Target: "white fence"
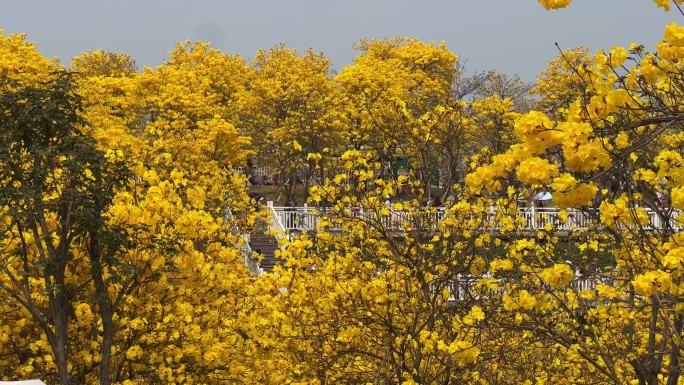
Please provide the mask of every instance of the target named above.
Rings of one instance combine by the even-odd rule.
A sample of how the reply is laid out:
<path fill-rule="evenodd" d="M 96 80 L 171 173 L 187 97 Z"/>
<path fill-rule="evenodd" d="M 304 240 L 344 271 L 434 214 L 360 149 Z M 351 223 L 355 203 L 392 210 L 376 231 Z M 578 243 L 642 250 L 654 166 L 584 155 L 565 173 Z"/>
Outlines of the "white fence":
<path fill-rule="evenodd" d="M 576 210 L 566 210 L 567 219 L 564 223 L 561 219 L 561 211 L 554 208 L 523 207 L 518 209 L 518 215 L 525 219 L 525 230 L 538 230 L 546 228 L 550 224 L 554 230 L 570 230 L 583 229 L 588 227 L 595 222 L 593 213 Z"/>
<path fill-rule="evenodd" d="M 250 177 L 250 183 L 257 185 L 278 184 L 282 183 L 281 176 L 276 170 L 270 167 L 260 167 L 246 168 L 241 166 L 239 167 L 235 167 L 234 171 L 239 174 L 244 174 L 249 173 Z"/>
<path fill-rule="evenodd" d="M 285 230 L 298 231 L 312 231 L 317 230 L 321 215 L 327 214 L 325 210 L 306 206 L 293 208 L 287 207 L 277 207 L 273 206 L 268 202 L 270 210 L 274 220 L 273 227 L 281 227 Z M 410 216 L 408 211 L 390 211 L 389 215 L 381 215 L 376 211 L 370 211 L 359 208 L 350 208 L 348 215 L 351 218 L 357 218 L 365 220 L 381 220 L 388 230 L 401 230 L 404 224 L 408 223 Z M 421 218 L 426 226 L 430 226 L 434 225 L 444 217 L 444 209 L 439 209 L 431 212 L 426 212 Z M 329 208 L 326 210 L 333 210 Z"/>
<path fill-rule="evenodd" d="M 561 211 L 554 208 L 548 208 L 520 207 L 516 216 L 523 218 L 524 224 L 520 230 L 543 230 L 549 227 L 554 230 L 567 231 L 579 230 L 588 228 L 592 225 L 597 225 L 598 213 L 571 209 L 564 211 L 568 218 L 564 221 L 561 220 Z M 306 206 L 293 208 L 285 207 L 276 207 L 269 202 L 269 207 L 278 230 L 293 231 L 313 231 L 317 229 L 321 214 L 325 214 L 325 210 Z M 382 220 L 386 227 L 391 230 L 401 230 L 408 221 L 419 219 L 427 226 L 433 226 L 444 217 L 445 208 L 425 210 L 421 216 L 415 216 L 409 211 L 391 210 L 389 215 L 381 215 L 376 211 L 370 211 L 359 208 L 350 208 L 347 217 L 368 220 Z M 680 229 L 684 226 L 675 219 L 681 214 L 673 209 L 668 213 L 668 217 L 663 220 L 663 216 L 654 211 L 646 209 L 650 221 L 643 229 Z M 492 209 L 492 219 L 493 221 L 495 212 Z M 496 222 L 492 228 L 496 229 Z"/>
<path fill-rule="evenodd" d="M 578 210 L 566 210 L 567 220 L 562 222 L 560 216 L 560 210 L 551 208 L 529 208 L 525 207 L 518 210 L 518 216 L 524 218 L 524 230 L 538 230 L 545 229 L 549 224 L 556 230 L 575 230 L 587 228 L 596 221 L 595 216 L 591 213 Z M 268 202 L 268 207 L 272 217 L 271 229 L 283 236 L 292 231 L 317 231 L 321 215 L 325 213 L 320 209 L 305 206 L 293 208 L 287 207 L 275 207 L 272 202 Z M 482 277 L 474 277 L 465 275 L 452 282 L 445 284 L 450 294 L 449 301 L 455 303 L 477 298 L 479 290 L 474 290 L 474 286 Z M 374 219 L 382 218 L 390 228 L 398 228 L 409 219 L 411 213 L 407 211 L 390 211 L 389 215 L 379 217 L 377 212 L 364 211 L 360 209 L 350 209 L 349 216 L 353 218 Z M 608 277 L 595 274 L 585 275 L 579 270 L 575 270 L 575 278 L 570 282 L 569 286 L 578 292 L 589 290 L 594 290 L 598 283 L 612 285 L 613 281 Z M 650 222 L 647 228 L 660 228 L 665 225 L 671 228 L 682 228 L 681 224 L 676 223 L 675 219 L 679 212 L 673 213 L 669 223 L 664 223 L 658 214 L 648 210 Z M 435 224 L 444 217 L 445 208 L 425 212 L 421 219 L 426 223 Z M 499 292 L 503 289 L 495 289 L 491 292 Z"/>
<path fill-rule="evenodd" d="M 495 278 L 499 285 L 496 289 L 484 290 L 476 287 L 479 281 L 493 278 L 489 273 L 481 277 L 477 277 L 470 275 L 460 275 L 453 281 L 447 283 L 446 286 L 449 292 L 449 296 L 448 301 L 455 303 L 482 299 L 481 294 L 489 295 L 485 293 L 495 294 L 503 294 L 505 285 L 500 280 Z M 612 286 L 616 283 L 611 277 L 595 272 L 588 275 L 582 273 L 579 269 L 575 269 L 573 278 L 568 285 L 571 288 L 576 292 L 588 291 L 595 290 L 598 284 L 602 284 Z"/>
<path fill-rule="evenodd" d="M 250 235 L 246 234 L 242 236 L 241 253 L 243 258 L 243 262 L 247 267 L 252 274 L 260 275 L 263 271 L 259 266 L 254 256 L 253 251 L 250 246 Z"/>

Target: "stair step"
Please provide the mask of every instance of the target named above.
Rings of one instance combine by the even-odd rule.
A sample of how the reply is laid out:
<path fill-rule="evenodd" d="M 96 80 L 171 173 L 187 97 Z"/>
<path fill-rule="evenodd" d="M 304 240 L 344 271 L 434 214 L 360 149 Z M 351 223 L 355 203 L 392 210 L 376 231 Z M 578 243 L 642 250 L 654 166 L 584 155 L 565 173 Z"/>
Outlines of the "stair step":
<path fill-rule="evenodd" d="M 268 272 L 272 271 L 275 265 L 280 264 L 282 261 L 275 257 L 275 251 L 279 249 L 278 241 L 274 236 L 266 235 L 262 233 L 259 233 L 250 235 L 250 247 L 252 251 L 257 252 L 263 256 L 259 266 L 265 271 Z"/>

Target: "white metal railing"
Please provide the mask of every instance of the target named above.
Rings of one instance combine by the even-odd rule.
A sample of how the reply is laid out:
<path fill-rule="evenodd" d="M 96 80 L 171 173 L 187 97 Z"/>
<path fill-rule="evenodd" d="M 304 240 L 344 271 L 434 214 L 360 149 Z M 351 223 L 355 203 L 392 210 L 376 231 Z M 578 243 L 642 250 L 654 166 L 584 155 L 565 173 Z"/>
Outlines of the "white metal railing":
<path fill-rule="evenodd" d="M 540 230 L 546 228 L 549 224 L 556 230 L 576 230 L 586 228 L 597 220 L 590 213 L 579 210 L 566 210 L 567 220 L 561 224 L 560 215 L 560 210 L 552 208 L 532 208 L 524 207 L 518 209 L 518 215 L 525 218 L 525 230 Z M 275 231 L 278 238 L 286 236 L 293 231 L 309 231 L 317 229 L 320 216 L 325 211 L 307 206 L 294 208 L 273 206 L 273 202 L 269 201 L 267 205 L 272 217 L 271 229 Z M 484 277 L 459 276 L 457 280 L 446 285 L 451 297 L 447 298 L 451 302 L 465 301 L 470 298 L 477 299 L 477 291 L 473 291 L 473 285 Z M 598 275 L 586 276 L 582 274 L 580 270 L 575 270 L 575 277 L 568 285 L 578 292 L 589 290 L 595 290 L 597 284 L 613 284 L 612 280 L 608 277 Z M 387 222 L 388 227 L 399 228 L 406 222 L 409 212 L 394 210 L 387 216 L 381 217 Z M 429 212 L 423 221 L 435 223 L 444 217 L 445 208 L 440 208 L 433 212 Z M 657 228 L 664 225 L 657 213 L 647 209 L 649 216 L 649 228 Z M 372 218 L 377 212 L 363 211 L 361 208 L 350 210 L 350 216 L 357 218 Z M 668 226 L 672 228 L 683 228 L 682 224 L 676 223 L 676 217 L 681 213 L 672 211 Z M 503 289 L 494 289 L 493 292 L 497 292 Z M 492 209 L 492 214 L 496 213 Z"/>
<path fill-rule="evenodd" d="M 243 262 L 250 272 L 254 274 L 259 275 L 263 273 L 263 270 L 259 267 L 257 262 L 253 256 L 253 251 L 250 245 L 250 234 L 242 234 L 239 246 L 241 255 Z M 228 222 L 232 221 L 233 215 L 232 211 L 228 208 L 226 208 L 224 214 L 224 220 Z M 237 232 L 241 231 L 234 225 L 231 230 Z"/>
<path fill-rule="evenodd" d="M 268 200 L 267 205 L 270 216 L 269 227 L 269 231 L 273 233 L 276 238 L 281 239 L 287 235 L 287 230 L 284 225 L 285 222 L 282 219 L 279 214 L 282 210 L 273 206 L 273 202 Z"/>
<path fill-rule="evenodd" d="M 263 273 L 263 269 L 260 268 L 257 262 L 254 257 L 253 252 L 250 245 L 250 234 L 246 234 L 242 236 L 241 253 L 243 258 L 243 262 L 247 267 L 250 272 L 254 274 L 259 275 Z"/>
<path fill-rule="evenodd" d="M 533 206 L 531 207 L 523 207 L 518 209 L 518 215 L 524 218 L 525 222 L 524 230 L 538 230 L 545 229 L 549 224 L 553 229 L 560 230 L 570 230 L 585 229 L 595 222 L 595 216 L 590 212 L 573 209 L 566 210 L 567 219 L 564 223 L 561 219 L 561 211 L 556 208 L 538 208 Z"/>
<path fill-rule="evenodd" d="M 523 219 L 524 225 L 521 230 L 542 230 L 550 228 L 554 230 L 569 231 L 585 229 L 593 225 L 600 225 L 597 221 L 598 213 L 573 209 L 569 209 L 565 211 L 567 218 L 563 223 L 561 219 L 561 210 L 553 208 L 519 207 L 517 215 Z M 310 231 L 317 230 L 320 216 L 325 213 L 323 209 L 318 209 L 306 206 L 293 208 L 285 207 L 274 207 L 270 201 L 269 206 L 275 222 L 279 223 L 283 231 Z M 379 216 L 378 211 L 371 211 L 360 208 L 351 208 L 348 215 L 353 218 L 370 219 L 380 218 L 389 230 L 401 230 L 411 216 L 409 211 L 392 210 L 388 216 Z M 668 220 L 664 221 L 658 213 L 649 209 L 645 209 L 649 216 L 649 223 L 644 229 L 662 229 L 667 228 L 680 229 L 684 228 L 684 224 L 680 223 L 676 219 L 680 212 L 671 210 Z M 436 211 L 426 212 L 420 218 L 427 225 L 434 225 L 444 217 L 445 209 L 438 207 Z M 493 209 L 489 221 L 495 220 L 494 216 L 497 212 Z"/>
<path fill-rule="evenodd" d="M 663 218 L 663 216 L 659 215 L 659 212 L 652 210 L 646 210 L 649 217 L 649 227 L 656 229 L 670 228 L 671 229 L 680 229 L 684 228 L 684 224 L 677 220 L 678 216 L 682 214 L 679 210 L 670 209 L 665 212 L 667 218 Z"/>
<path fill-rule="evenodd" d="M 293 208 L 289 207 L 278 207 L 272 206 L 272 202 L 267 202 L 275 223 L 276 221 L 284 231 L 312 231 L 317 229 L 321 215 L 325 215 L 327 210 L 332 210 L 332 208 L 317 208 L 305 206 Z M 408 219 L 409 215 L 409 211 L 401 211 L 395 210 L 391 211 L 389 215 L 385 216 L 380 215 L 377 211 L 370 211 L 360 208 L 350 208 L 348 213 L 349 217 L 367 220 L 380 218 L 388 229 L 393 230 L 401 229 Z M 426 214 L 422 219 L 427 223 L 435 224 L 444 217 L 444 209 L 440 209 Z"/>
<path fill-rule="evenodd" d="M 281 231 L 284 233 L 287 231 L 307 231 L 316 230 L 319 222 L 319 214 L 315 209 L 307 206 L 294 208 L 288 207 L 274 207 L 269 200 L 268 205 L 274 224 L 278 227 L 277 231 Z"/>
<path fill-rule="evenodd" d="M 584 277 L 575 279 L 571 283 L 572 288 L 579 292 L 589 290 L 595 290 L 597 284 L 606 284 L 611 285 L 613 281 L 604 277 L 596 275 L 592 277 Z"/>
<path fill-rule="evenodd" d="M 232 168 L 238 174 L 244 174 L 249 173 L 251 176 L 253 184 L 261 185 L 274 183 L 277 184 L 281 184 L 282 182 L 280 174 L 272 167 L 256 167 L 248 168 L 240 166 Z"/>
<path fill-rule="evenodd" d="M 487 273 L 482 276 L 478 277 L 470 275 L 458 275 L 456 279 L 447 283 L 446 287 L 449 292 L 448 302 L 463 302 L 471 299 L 476 300 L 481 299 L 480 294 L 493 293 L 502 293 L 505 289 L 505 284 L 498 279 L 495 280 L 500 284 L 497 288 L 485 291 L 481 288 L 476 287 L 480 282 L 492 277 L 490 273 Z M 591 291 L 595 290 L 598 284 L 613 286 L 615 282 L 610 276 L 599 274 L 595 274 L 584 275 L 579 269 L 575 269 L 573 279 L 569 282 L 568 286 L 578 293 L 584 291 Z"/>

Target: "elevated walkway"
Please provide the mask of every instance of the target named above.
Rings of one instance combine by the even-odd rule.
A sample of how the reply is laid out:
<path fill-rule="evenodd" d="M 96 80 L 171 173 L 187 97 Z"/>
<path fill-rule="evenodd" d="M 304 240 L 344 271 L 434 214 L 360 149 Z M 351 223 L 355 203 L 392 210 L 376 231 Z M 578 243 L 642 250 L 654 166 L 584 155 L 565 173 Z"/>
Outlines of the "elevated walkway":
<path fill-rule="evenodd" d="M 272 271 L 273 267 L 281 261 L 273 257 L 278 246 L 277 239 L 299 233 L 317 231 L 323 213 L 316 209 L 307 206 L 294 208 L 273 206 L 273 202 L 266 202 L 271 216 L 270 232 L 276 236 L 254 235 L 251 244 L 254 250 L 258 249 L 264 256 L 261 266 L 264 271 Z M 540 230 L 552 229 L 560 233 L 565 233 L 594 228 L 599 228 L 597 212 L 574 210 L 566 210 L 567 218 L 566 222 L 561 222 L 561 211 L 554 208 L 521 207 L 516 214 L 524 224 L 523 230 L 533 234 Z M 474 300 L 479 300 L 479 290 L 474 290 L 476 284 L 480 279 L 492 277 L 486 274 L 482 277 L 475 277 L 468 275 L 461 276 L 453 282 L 446 284 L 450 295 L 448 302 L 454 306 L 470 303 Z M 577 293 L 585 291 L 595 291 L 598 284 L 614 286 L 618 283 L 613 278 L 611 272 L 584 272 L 574 265 L 573 277 L 567 287 Z M 646 210 L 649 216 L 649 223 L 646 228 L 654 229 L 669 228 L 684 228 L 676 219 L 681 214 L 677 211 L 670 210 L 671 215 L 667 223 L 663 223 L 657 212 Z M 399 231 L 403 228 L 401 224 L 410 218 L 410 212 L 393 210 L 389 215 L 383 216 L 386 225 Z M 426 212 L 427 216 L 423 221 L 434 224 L 444 218 L 446 208 L 440 208 Z M 350 212 L 352 218 L 378 220 L 377 212 L 369 213 L 359 209 Z M 595 306 L 603 302 L 589 299 L 585 304 Z M 493 291 L 500 292 L 501 288 Z"/>
<path fill-rule="evenodd" d="M 534 234 L 538 231 L 550 229 L 561 232 L 568 232 L 596 228 L 601 224 L 598 222 L 599 214 L 596 210 L 582 210 L 572 209 L 564 210 L 568 218 L 564 223 L 561 219 L 561 210 L 554 208 L 518 207 L 517 217 L 522 219 L 524 225 L 518 230 Z M 305 206 L 293 208 L 273 206 L 272 202 L 268 202 L 268 207 L 276 226 L 284 232 L 288 231 L 305 232 L 318 230 L 321 216 L 323 212 L 319 209 Z M 645 209 L 649 217 L 649 224 L 643 228 L 648 230 L 669 229 L 683 229 L 684 225 L 675 219 L 681 214 L 678 210 L 670 210 L 669 217 L 664 220 L 656 211 Z M 403 210 L 390 210 L 390 214 L 382 218 L 389 230 L 400 231 L 412 212 Z M 446 210 L 443 206 L 434 211 L 425 213 L 425 221 L 435 223 L 443 219 Z M 378 212 L 366 212 L 361 208 L 350 210 L 350 217 L 357 217 L 363 219 L 378 219 Z M 490 213 L 493 221 L 495 216 L 495 212 L 493 208 Z M 497 228 L 495 223 L 492 229 Z"/>

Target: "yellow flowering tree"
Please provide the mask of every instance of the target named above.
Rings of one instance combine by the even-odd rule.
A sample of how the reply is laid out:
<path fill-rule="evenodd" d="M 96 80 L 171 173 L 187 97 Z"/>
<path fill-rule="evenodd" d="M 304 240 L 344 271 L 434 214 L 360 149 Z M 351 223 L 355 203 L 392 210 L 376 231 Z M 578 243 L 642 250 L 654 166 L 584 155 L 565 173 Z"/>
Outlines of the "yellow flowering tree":
<path fill-rule="evenodd" d="M 245 165 L 248 141 L 228 121 L 236 118 L 234 101 L 243 84 L 243 61 L 210 49 L 203 43 L 179 45 L 168 64 L 155 70 L 147 69 L 142 73 L 113 71 L 127 55 L 83 54 L 71 64 L 81 72 L 57 76 L 55 62 L 43 59 L 22 36 L 2 37 L 3 64 L 14 64 L 4 70 L 1 96 L 5 113 L 2 118 L 3 147 L 2 240 L 2 376 L 8 379 L 34 377 L 61 383 L 210 382 L 228 378 L 246 379 L 245 358 L 250 356 L 250 344 L 239 345 L 242 323 L 249 308 L 251 274 L 245 267 L 242 235 L 254 222 L 244 188 L 244 179 L 231 172 L 234 165 Z M 244 211 L 243 221 L 225 215 L 228 208 Z"/>
<path fill-rule="evenodd" d="M 681 382 L 681 336 L 684 331 L 683 260 L 680 210 L 684 209 L 684 152 L 682 103 L 684 28 L 670 23 L 653 54 L 637 44 L 589 54 L 588 48 L 563 51 L 538 78 L 538 102 L 527 97 L 527 86 L 516 78 L 494 73 L 464 80 L 457 57 L 444 46 L 406 38 L 361 40 L 357 60 L 332 77 L 329 60 L 321 54 L 278 48 L 259 52 L 251 64 L 199 42 L 178 43 L 165 65 L 136 72 L 128 55 L 93 51 L 73 59 L 69 77 L 53 73 L 58 63 L 41 57 L 21 34 L 0 38 L 0 102 L 5 103 L 0 145 L 2 236 L 0 274 L 0 373 L 5 377 L 39 376 L 51 381 L 87 383 L 481 383 L 676 384 Z M 245 178 L 231 171 L 255 154 L 294 177 L 298 170 L 319 180 L 310 190 L 309 204 L 333 203 L 320 212 L 300 217 L 317 221 L 316 230 L 283 238 L 277 253 L 283 264 L 267 275 L 252 275 L 244 264 L 243 235 L 253 230 L 257 221 L 245 193 Z M 424 207 L 420 198 L 430 192 L 430 169 L 443 168 L 458 197 L 443 207 Z M 549 191 L 558 212 L 541 213 L 518 202 Z M 407 158 L 419 177 L 398 175 L 388 166 L 397 157 Z M 566 7 L 571 1 L 540 1 L 548 10 Z M 666 10 L 682 2 L 655 1 Z M 469 167 L 464 186 L 456 185 Z"/>
<path fill-rule="evenodd" d="M 357 150 L 372 150 L 379 161 L 384 164 L 392 164 L 397 157 L 406 158 L 423 181 L 429 180 L 432 170 L 439 168 L 441 159 L 434 145 L 443 138 L 456 148 L 456 143 L 464 137 L 463 132 L 469 127 L 461 113 L 463 106 L 460 100 L 454 100 L 455 87 L 461 71 L 457 56 L 447 49 L 445 44 L 428 44 L 415 39 L 397 37 L 393 39 L 362 40 L 355 46 L 360 52 L 353 64 L 344 68 L 335 78 L 345 91 L 352 102 L 353 108 L 348 133 L 352 147 Z M 394 176 L 391 169 L 380 173 L 381 177 Z"/>
<path fill-rule="evenodd" d="M 250 138 L 240 135 L 235 127 L 238 121 L 238 96 L 243 91 L 246 68 L 240 56 L 231 56 L 210 48 L 207 43 L 178 43 L 168 63 L 155 69 L 147 68 L 141 73 L 95 75 L 82 78 L 80 90 L 84 94 L 85 114 L 94 123 L 90 133 L 104 149 L 116 146 L 131 163 L 136 179 L 134 189 L 118 193 L 108 214 L 110 223 L 127 229 L 132 242 L 117 255 L 123 283 L 129 280 L 133 285 L 115 287 L 109 294 L 117 315 L 114 325 L 116 332 L 110 373 L 112 382 L 210 382 L 222 378 L 246 378 L 242 363 L 249 352 L 249 345 L 239 345 L 242 313 L 247 311 L 250 274 L 243 262 L 242 237 L 255 223 L 245 191 L 243 178 L 232 171 L 233 166 L 245 166 Z M 97 372 L 97 358 L 89 358 L 85 349 L 82 354 L 93 372 Z M 226 215 L 228 211 L 242 215 Z M 234 363 L 228 366 L 223 358 Z"/>
<path fill-rule="evenodd" d="M 492 293 L 497 284 L 493 281 L 477 287 L 469 285 L 486 274 L 484 255 L 492 251 L 494 244 L 488 233 L 470 231 L 487 222 L 488 207 L 485 201 L 472 205 L 462 202 L 443 213 L 435 208 L 422 209 L 420 199 L 393 203 L 389 208 L 385 196 L 394 197 L 403 181 L 377 179 L 370 188 L 358 187 L 358 192 L 343 192 L 353 188 L 341 178 L 311 189 L 311 202 L 332 200 L 336 203 L 331 210 L 320 214 L 319 228 L 313 234 L 303 234 L 284 244 L 280 255 L 285 264 L 273 273 L 260 277 L 256 283 L 266 295 L 261 298 L 259 322 L 252 322 L 245 331 L 270 359 L 262 362 L 262 369 L 268 374 L 263 383 L 275 383 L 289 380 L 307 383 L 450 383 L 467 382 L 486 368 L 480 365 L 482 340 L 490 338 L 483 332 L 488 314 L 502 301 L 482 302 L 477 299 Z M 341 156 L 347 160 L 339 174 L 366 181 L 381 172 L 381 164 L 353 149 Z M 418 181 L 411 188 L 422 189 Z"/>
<path fill-rule="evenodd" d="M 518 75 L 509 75 L 493 71 L 489 71 L 483 78 L 481 83 L 476 89 L 471 106 L 474 112 L 473 119 L 475 123 L 478 140 L 477 144 L 481 149 L 485 149 L 493 155 L 505 152 L 516 141 L 513 124 L 517 114 L 524 113 L 536 108 L 538 102 L 532 97 L 533 85 L 525 82 Z"/>
<path fill-rule="evenodd" d="M 585 85 L 581 73 L 576 73 L 575 70 L 581 68 L 590 67 L 595 63 L 588 47 L 576 47 L 563 50 L 557 56 L 557 57 L 549 62 L 549 66 L 542 71 L 537 78 L 536 86 L 531 90 L 532 94 L 538 95 L 540 99 L 536 109 L 541 111 L 551 116 L 564 113 L 574 101 L 583 96 Z"/>
<path fill-rule="evenodd" d="M 27 87 L 34 86 L 52 79 L 51 73 L 58 69 L 58 58 L 49 60 L 39 53 L 36 48 L 35 44 L 27 40 L 25 34 L 15 34 L 5 35 L 4 30 L 0 30 L 0 63 L 0 92 L 5 92 L 13 90 L 18 86 Z"/>
<path fill-rule="evenodd" d="M 530 87 L 517 78 L 494 72 L 467 77 L 463 75 L 464 68 L 456 55 L 447 49 L 445 44 L 425 43 L 415 39 L 397 37 L 393 39 L 362 40 L 355 46 L 360 52 L 353 64 L 344 68 L 335 78 L 345 91 L 353 104 L 348 132 L 351 147 L 360 150 L 371 150 L 385 166 L 379 177 L 398 177 L 393 167 L 395 158 L 406 159 L 414 174 L 427 187 L 436 182 L 435 177 L 439 178 L 448 191 L 445 195 L 449 195 L 453 185 L 462 181 L 468 169 L 467 159 L 487 148 L 488 153 L 503 152 L 512 142 L 514 112 L 528 111 L 532 104 L 528 93 Z M 426 187 L 425 194 L 432 194 Z"/>
<path fill-rule="evenodd" d="M 250 86 L 244 97 L 242 114 L 243 130 L 253 138 L 254 164 L 273 167 L 282 177 L 288 176 L 289 189 L 286 193 L 288 197 L 292 194 L 299 175 L 307 187 L 313 177 L 320 181 L 325 177 L 325 162 L 344 142 L 348 118 L 347 108 L 343 97 L 330 78 L 331 71 L 329 59 L 310 50 L 300 53 L 295 49 L 279 46 L 266 51 L 258 51 L 250 67 Z M 322 166 L 319 173 L 315 167 L 318 162 Z M 322 155 L 312 157 L 308 154 Z"/>
<path fill-rule="evenodd" d="M 552 382 L 551 374 L 555 372 L 578 381 L 607 383 L 674 384 L 681 380 L 680 364 L 682 323 L 681 279 L 678 252 L 681 225 L 678 219 L 681 147 L 679 96 L 675 90 L 682 84 L 678 27 L 673 23 L 666 27 L 663 40 L 652 54 L 635 43 L 628 49 L 616 47 L 590 55 L 587 50 L 564 51 L 540 79 L 538 88 L 544 112 L 532 112 L 518 116 L 513 126 L 520 142 L 471 173 L 466 183 L 475 191 L 501 189 L 503 181 L 513 175 L 527 187 L 552 191 L 554 204 L 564 211 L 559 220 L 568 222 L 568 213 L 594 218 L 596 232 L 580 233 L 572 245 L 578 249 L 571 259 L 586 258 L 591 251 L 609 255 L 610 264 L 605 268 L 570 269 L 565 261 L 566 256 L 553 225 L 538 233 L 535 241 L 518 250 L 521 240 L 508 249 L 509 257 L 521 259 L 513 270 L 523 278 L 508 288 L 503 308 L 512 316 L 510 323 L 501 322 L 507 330 L 525 330 L 519 335 L 520 341 L 539 342 L 562 353 L 564 359 L 556 360 L 536 376 Z M 573 285 L 571 279 L 578 272 L 594 281 L 590 286 Z M 569 2 L 540 2 L 548 8 L 565 7 Z M 670 2 L 655 2 L 669 9 Z"/>
<path fill-rule="evenodd" d="M 99 305 L 103 330 L 101 350 L 103 373 L 108 373 L 113 340 L 112 317 L 107 300 L 89 304 L 84 284 L 92 279 L 94 295 L 101 299 L 108 295 L 107 267 L 116 264 L 114 256 L 128 242 L 119 227 L 108 225 L 105 216 L 117 190 L 126 186 L 131 175 L 126 164 L 113 153 L 104 153 L 96 149 L 94 140 L 79 131 L 86 123 L 80 115 L 82 108 L 69 73 L 54 74 L 55 80 L 33 87 L 20 87 L 0 95 L 0 107 L 5 112 L 0 120 L 2 131 L 2 184 L 1 201 L 3 224 L 2 295 L 9 308 L 26 313 L 43 334 L 44 339 L 31 341 L 31 350 L 41 351 L 40 341 L 46 341 L 55 361 L 46 363 L 55 365 L 60 384 L 67 384 L 79 368 L 73 367 L 72 348 L 79 345 L 70 340 L 72 322 L 75 312 L 91 305 Z M 105 377 L 101 383 L 108 383 Z"/>
<path fill-rule="evenodd" d="M 70 64 L 70 69 L 75 72 L 84 77 L 95 77 L 100 76 L 111 77 L 126 76 L 137 72 L 137 66 L 135 61 L 132 56 L 122 53 L 118 53 L 101 50 L 91 50 L 73 58 Z"/>

